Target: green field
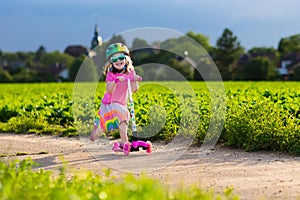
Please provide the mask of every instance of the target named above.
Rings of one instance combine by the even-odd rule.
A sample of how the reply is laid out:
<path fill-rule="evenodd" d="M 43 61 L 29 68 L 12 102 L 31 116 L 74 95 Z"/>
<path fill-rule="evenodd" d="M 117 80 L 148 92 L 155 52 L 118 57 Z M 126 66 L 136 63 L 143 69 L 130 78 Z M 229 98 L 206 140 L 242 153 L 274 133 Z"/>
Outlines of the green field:
<path fill-rule="evenodd" d="M 212 102 L 210 91 L 219 89 L 210 86 L 209 91 L 205 82 L 193 82 L 184 84 L 180 82 L 145 82 L 140 84 L 140 90 L 134 96 L 137 122 L 140 134 L 152 133 L 150 140 L 170 140 L 177 134 L 183 134 L 192 135 L 200 145 L 210 127 L 211 119 L 214 118 L 214 123 L 220 122 L 224 124 L 219 138 L 219 142 L 251 151 L 256 150 L 267 150 L 287 152 L 295 154 L 300 154 L 300 91 L 298 82 L 224 82 L 226 95 L 215 97 Z M 26 133 L 70 135 L 87 134 L 92 130 L 93 118 L 100 104 L 104 91 L 104 83 L 97 84 L 85 83 L 77 84 L 75 88 L 73 83 L 45 83 L 41 84 L 0 84 L 0 132 Z M 214 114 L 226 107 L 225 117 Z M 221 105 L 217 103 L 219 97 Z M 223 99 L 226 104 L 222 105 Z"/>

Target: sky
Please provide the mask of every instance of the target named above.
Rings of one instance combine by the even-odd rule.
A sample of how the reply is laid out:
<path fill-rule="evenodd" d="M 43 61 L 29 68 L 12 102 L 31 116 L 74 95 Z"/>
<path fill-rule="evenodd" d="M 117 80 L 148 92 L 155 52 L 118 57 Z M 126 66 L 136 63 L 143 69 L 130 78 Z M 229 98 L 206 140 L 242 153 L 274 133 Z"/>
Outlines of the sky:
<path fill-rule="evenodd" d="M 300 0 L 208 0 L 204 1 L 199 0 L 81 0 L 9 0 L 0 2 L 0 50 L 5 52 L 28 51 L 36 51 L 42 44 L 48 52 L 57 50 L 63 52 L 68 45 L 82 45 L 90 48 L 94 30 L 95 24 L 99 25 L 99 32 L 104 41 L 117 34 L 145 27 L 156 27 L 171 30 L 184 34 L 190 31 L 208 36 L 211 46 L 216 46 L 216 41 L 222 34 L 225 28 L 229 28 L 238 39 L 243 47 L 248 50 L 254 47 L 272 47 L 277 48 L 280 39 L 289 36 L 300 33 Z"/>

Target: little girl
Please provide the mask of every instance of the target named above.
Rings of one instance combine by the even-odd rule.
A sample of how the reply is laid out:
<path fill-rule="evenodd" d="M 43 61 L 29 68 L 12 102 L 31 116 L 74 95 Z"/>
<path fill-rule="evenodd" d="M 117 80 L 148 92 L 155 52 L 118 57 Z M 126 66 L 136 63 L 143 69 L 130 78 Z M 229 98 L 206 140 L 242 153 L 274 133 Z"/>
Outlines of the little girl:
<path fill-rule="evenodd" d="M 110 131 L 115 129 L 119 129 L 121 140 L 120 145 L 121 149 L 124 143 L 128 142 L 127 130 L 129 117 L 130 117 L 129 112 L 127 107 L 128 87 L 127 79 L 131 79 L 131 84 L 132 92 L 136 92 L 138 89 L 138 85 L 137 81 L 141 80 L 140 76 L 135 74 L 134 68 L 132 64 L 132 61 L 129 55 L 129 50 L 124 44 L 120 43 L 115 43 L 108 46 L 106 50 L 106 58 L 109 63 L 105 67 L 103 72 L 106 77 L 106 92 L 103 97 L 101 105 L 96 117 L 94 124 L 94 129 L 90 136 L 90 141 L 95 141 L 96 137 L 100 134 L 106 131 Z"/>

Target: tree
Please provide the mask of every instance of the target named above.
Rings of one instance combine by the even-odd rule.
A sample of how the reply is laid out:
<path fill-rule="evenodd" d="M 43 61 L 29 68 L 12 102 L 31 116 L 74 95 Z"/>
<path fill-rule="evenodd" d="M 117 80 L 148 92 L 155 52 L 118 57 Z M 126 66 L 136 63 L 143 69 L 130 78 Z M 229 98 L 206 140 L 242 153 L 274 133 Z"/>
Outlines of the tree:
<path fill-rule="evenodd" d="M 296 66 L 295 68 L 294 66 L 294 72 L 293 79 L 297 81 L 300 81 L 300 66 Z"/>
<path fill-rule="evenodd" d="M 194 80 L 194 79 L 198 80 L 201 78 L 195 77 L 191 77 L 191 75 L 199 75 L 199 73 L 195 73 L 198 71 L 191 65 L 196 65 L 200 63 L 203 56 L 207 56 L 207 49 L 212 49 L 206 36 L 200 34 L 196 34 L 190 31 L 184 36 L 177 38 L 171 38 L 165 41 L 160 44 L 160 48 L 168 51 L 168 53 L 164 53 L 162 50 L 154 56 L 159 57 L 155 60 L 161 60 L 161 63 L 171 66 L 175 69 L 185 77 L 190 80 Z M 184 62 L 182 63 L 178 62 L 174 62 L 174 57 L 179 61 Z M 198 49 L 200 45 L 202 48 Z"/>
<path fill-rule="evenodd" d="M 254 57 L 256 58 L 252 58 L 246 66 L 245 65 L 243 71 L 244 79 L 247 80 L 259 81 L 264 80 L 271 80 L 275 78 L 277 74 L 276 73 L 274 66 L 272 65 L 270 60 L 266 57 Z"/>
<path fill-rule="evenodd" d="M 278 64 L 280 56 L 280 54 L 275 48 L 271 47 L 270 48 L 266 47 L 254 47 L 248 51 L 248 57 L 249 55 L 251 59 L 252 58 L 261 57 L 268 58 L 270 65 L 269 69 L 273 69 L 269 72 L 268 77 L 268 79 L 274 79 L 277 74 L 272 72 L 274 72 L 277 70 L 275 70 Z"/>
<path fill-rule="evenodd" d="M 287 54 L 288 53 L 293 52 L 300 51 L 300 34 L 295 34 L 297 35 L 292 35 L 292 36 L 280 39 L 280 41 L 278 45 L 278 51 L 283 55 Z"/>
<path fill-rule="evenodd" d="M 247 52 L 251 54 L 251 56 L 257 57 L 255 56 L 264 56 L 268 57 L 272 59 L 272 58 L 276 58 L 279 54 L 277 50 L 272 47 L 268 48 L 269 47 L 254 47 Z"/>
<path fill-rule="evenodd" d="M 190 37 L 200 44 L 206 51 L 210 53 L 212 51 L 212 47 L 209 40 L 209 37 L 206 36 L 201 34 L 197 34 L 191 31 L 189 31 L 189 32 L 185 34 L 189 37 Z"/>
<path fill-rule="evenodd" d="M 26 52 L 18 51 L 17 53 L 16 51 L 17 58 L 18 56 L 18 61 L 19 61 L 25 64 L 25 67 L 31 68 L 30 67 L 34 66 L 33 59 L 34 61 L 34 52 Z"/>
<path fill-rule="evenodd" d="M 3 60 L 4 60 L 9 63 L 14 61 L 18 61 L 18 57 L 16 53 L 8 52 L 3 52 L 2 55 Z"/>
<path fill-rule="evenodd" d="M 32 58 L 32 54 L 29 52 L 18 51 L 17 53 L 16 51 L 16 53 L 18 60 L 19 61 L 26 62 L 27 60 L 31 60 Z"/>
<path fill-rule="evenodd" d="M 13 81 L 13 78 L 8 71 L 4 70 L 3 71 L 0 67 L 0 83 L 11 82 Z"/>
<path fill-rule="evenodd" d="M 84 56 L 80 56 L 80 57 L 75 59 L 72 63 L 69 68 L 69 72 L 68 73 L 70 74 L 68 74 L 70 82 L 71 81 L 75 81 L 76 79 L 76 77 L 81 65 L 84 61 Z"/>
<path fill-rule="evenodd" d="M 238 60 L 239 60 L 240 56 L 244 53 L 244 49 L 240 44 L 240 43 L 237 38 L 238 37 L 234 35 L 232 31 L 227 28 L 225 28 L 221 36 L 222 37 L 219 37 L 217 41 L 217 45 L 214 53 L 213 58 L 217 66 L 218 67 L 222 77 L 225 80 L 230 80 L 234 79 L 233 74 L 236 69 Z"/>
<path fill-rule="evenodd" d="M 187 80 L 193 80 L 194 78 L 194 69 L 191 65 L 191 64 L 187 62 L 179 61 L 176 59 L 171 59 L 170 62 L 170 66 L 178 72 Z M 178 77 L 175 75 L 174 75 L 171 80 L 182 80 L 181 76 L 179 77 Z"/>
<path fill-rule="evenodd" d="M 87 82 L 94 81 L 98 81 L 99 75 L 98 77 L 97 67 L 94 63 L 93 59 L 88 57 L 87 56 L 84 60 L 84 56 L 80 56 L 82 57 L 75 59 L 75 60 L 72 64 L 69 70 L 69 79 L 72 81 Z"/>
<path fill-rule="evenodd" d="M 149 47 L 149 45 L 148 45 L 146 40 L 141 39 L 137 38 L 135 38 L 132 43 L 132 45 L 131 49 L 134 50 L 142 48 Z"/>
<path fill-rule="evenodd" d="M 69 55 L 64 53 L 60 53 L 59 51 L 55 51 L 44 55 L 41 57 L 40 61 L 43 67 L 44 66 L 51 66 L 59 64 L 59 65 L 69 67 L 73 61 L 74 59 L 73 57 Z"/>
<path fill-rule="evenodd" d="M 31 70 L 23 68 L 19 71 L 19 72 L 13 75 L 13 78 L 15 82 L 37 82 L 38 80 L 37 76 L 38 76 L 36 71 L 35 70 Z"/>
<path fill-rule="evenodd" d="M 123 35 L 113 35 L 113 36 L 109 41 L 110 44 L 119 42 L 125 44 L 126 46 L 126 43 L 123 37 L 121 36 Z"/>
<path fill-rule="evenodd" d="M 41 45 L 35 53 L 35 57 L 34 60 L 38 62 L 39 62 L 41 58 L 45 55 L 46 55 L 47 52 L 46 51 L 45 47 Z"/>

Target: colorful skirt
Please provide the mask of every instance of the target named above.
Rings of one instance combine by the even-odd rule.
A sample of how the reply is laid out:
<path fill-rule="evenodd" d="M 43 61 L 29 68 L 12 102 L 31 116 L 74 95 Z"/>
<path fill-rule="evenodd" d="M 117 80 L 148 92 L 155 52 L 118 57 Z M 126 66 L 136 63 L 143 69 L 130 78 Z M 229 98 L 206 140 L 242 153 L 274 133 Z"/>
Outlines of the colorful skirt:
<path fill-rule="evenodd" d="M 118 103 L 112 103 L 110 104 L 101 104 L 100 108 L 98 111 L 94 124 L 94 126 L 98 127 L 105 131 L 110 131 L 116 129 L 118 129 L 120 123 L 125 121 L 127 124 L 130 116 L 127 106 L 128 105 L 122 105 Z"/>

